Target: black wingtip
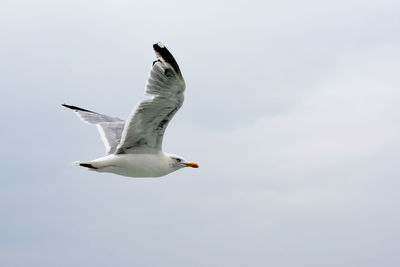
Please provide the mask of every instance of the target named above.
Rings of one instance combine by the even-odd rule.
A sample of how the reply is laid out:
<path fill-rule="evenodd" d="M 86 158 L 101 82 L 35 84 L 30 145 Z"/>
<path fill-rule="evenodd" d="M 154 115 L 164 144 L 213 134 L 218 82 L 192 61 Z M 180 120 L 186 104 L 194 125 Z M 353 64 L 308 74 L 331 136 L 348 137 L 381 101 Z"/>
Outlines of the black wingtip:
<path fill-rule="evenodd" d="M 159 42 L 153 45 L 153 49 L 155 50 L 157 57 L 159 57 L 161 58 L 172 66 L 177 73 L 181 75 L 181 72 L 179 67 L 176 61 L 172 55 L 163 43 Z"/>
<path fill-rule="evenodd" d="M 88 110 L 77 107 L 72 105 L 63 104 L 61 105 L 67 108 L 71 109 L 75 111 L 82 111 L 86 112 L 95 113 L 95 112 Z"/>

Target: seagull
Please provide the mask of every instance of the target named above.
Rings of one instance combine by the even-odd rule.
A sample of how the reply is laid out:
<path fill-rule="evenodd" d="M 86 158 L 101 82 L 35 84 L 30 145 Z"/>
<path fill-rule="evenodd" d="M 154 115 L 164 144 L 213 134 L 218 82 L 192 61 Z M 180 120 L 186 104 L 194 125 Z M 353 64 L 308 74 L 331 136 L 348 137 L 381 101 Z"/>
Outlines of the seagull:
<path fill-rule="evenodd" d="M 167 125 L 182 105 L 184 100 L 185 82 L 179 67 L 173 56 L 162 43 L 158 42 L 152 46 L 157 58 L 153 63 L 145 89 L 145 94 L 152 97 L 138 103 L 126 121 L 119 118 L 102 114 L 67 104 L 61 104 L 65 107 L 71 109 L 86 123 L 96 125 L 106 149 L 106 156 L 84 162 L 78 161 L 73 164 L 84 167 L 92 171 L 112 173 L 119 175 L 131 177 L 161 177 L 184 167 L 199 168 L 198 164 L 188 161 L 177 155 L 162 152 L 162 142 Z"/>

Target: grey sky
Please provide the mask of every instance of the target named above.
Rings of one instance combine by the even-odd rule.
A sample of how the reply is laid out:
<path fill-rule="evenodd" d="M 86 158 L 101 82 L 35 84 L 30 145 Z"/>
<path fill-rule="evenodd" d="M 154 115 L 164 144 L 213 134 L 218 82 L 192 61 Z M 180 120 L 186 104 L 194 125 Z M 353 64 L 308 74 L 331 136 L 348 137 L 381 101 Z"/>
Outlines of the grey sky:
<path fill-rule="evenodd" d="M 394 1 L 159 1 L 117 1 L 3 1 L 0 10 L 0 72 L 2 141 L 0 199 L 0 265 L 5 266 L 311 266 L 400 266 L 399 195 L 400 123 L 400 1 Z M 136 103 L 143 98 L 144 85 L 154 57 L 151 44 L 162 40 L 178 60 L 187 85 L 186 101 L 167 130 L 163 149 L 199 163 L 200 169 L 184 169 L 160 179 L 132 179 L 109 174 L 92 173 L 69 165 L 72 161 L 92 159 L 104 154 L 104 149 L 96 129 L 79 121 L 74 114 L 59 105 L 67 103 L 126 119 Z"/>

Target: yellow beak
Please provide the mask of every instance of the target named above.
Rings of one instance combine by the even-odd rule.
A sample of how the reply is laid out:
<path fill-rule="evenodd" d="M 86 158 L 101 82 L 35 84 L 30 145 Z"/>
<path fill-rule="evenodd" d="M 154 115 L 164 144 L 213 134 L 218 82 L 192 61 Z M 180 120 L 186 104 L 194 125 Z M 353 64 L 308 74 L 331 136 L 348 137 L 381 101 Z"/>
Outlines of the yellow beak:
<path fill-rule="evenodd" d="M 197 163 L 189 162 L 191 163 L 186 163 L 186 166 L 194 168 L 199 168 L 199 165 Z"/>

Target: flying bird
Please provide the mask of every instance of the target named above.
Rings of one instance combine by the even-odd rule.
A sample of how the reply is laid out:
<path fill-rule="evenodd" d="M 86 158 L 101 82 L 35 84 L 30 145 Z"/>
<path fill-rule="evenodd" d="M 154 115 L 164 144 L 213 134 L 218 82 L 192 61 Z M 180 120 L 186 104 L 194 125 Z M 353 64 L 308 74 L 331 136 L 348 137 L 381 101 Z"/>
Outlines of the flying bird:
<path fill-rule="evenodd" d="M 154 60 L 144 93 L 152 97 L 139 102 L 136 106 L 127 121 L 114 117 L 98 113 L 71 105 L 61 104 L 67 108 L 72 109 L 84 122 L 96 125 L 106 149 L 106 156 L 91 161 L 75 162 L 75 165 L 81 166 L 97 172 L 107 172 L 130 177 L 161 177 L 184 167 L 199 168 L 198 164 L 188 161 L 177 155 L 167 153 L 162 151 L 162 144 L 164 133 L 170 121 L 182 105 L 184 100 L 185 82 L 179 67 L 173 56 L 162 43 L 159 42 L 153 45 L 157 60 Z"/>

